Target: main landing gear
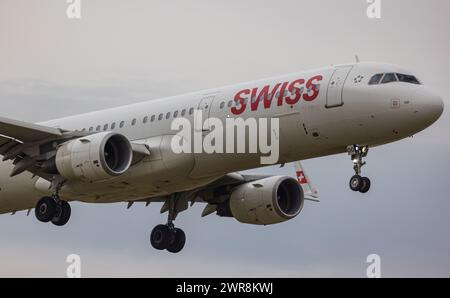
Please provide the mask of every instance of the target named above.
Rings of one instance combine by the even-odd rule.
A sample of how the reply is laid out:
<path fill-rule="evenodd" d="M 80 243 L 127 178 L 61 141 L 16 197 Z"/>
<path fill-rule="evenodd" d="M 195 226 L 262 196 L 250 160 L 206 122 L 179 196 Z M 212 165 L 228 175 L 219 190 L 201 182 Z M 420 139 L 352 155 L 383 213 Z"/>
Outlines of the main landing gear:
<path fill-rule="evenodd" d="M 178 212 L 176 206 L 178 202 L 179 196 L 175 194 L 171 196 L 168 200 L 168 219 L 166 225 L 159 225 L 154 228 L 151 233 L 150 238 L 150 242 L 153 248 L 160 250 L 166 250 L 172 253 L 179 253 L 183 249 L 185 245 L 186 239 L 185 233 L 180 228 L 175 228 L 174 221 L 176 217 Z"/>
<path fill-rule="evenodd" d="M 369 178 L 361 176 L 361 168 L 367 163 L 363 161 L 363 158 L 367 156 L 369 150 L 369 146 L 351 145 L 347 147 L 348 154 L 351 156 L 352 162 L 353 160 L 355 174 L 350 180 L 349 184 L 352 191 L 363 193 L 367 193 L 370 189 L 371 185 L 371 182 Z"/>
<path fill-rule="evenodd" d="M 57 226 L 63 226 L 69 221 L 71 214 L 71 208 L 68 202 L 61 200 L 59 196 L 59 192 L 64 182 L 60 179 L 56 179 L 52 181 L 51 188 L 53 192 L 52 197 L 44 197 L 39 200 L 36 205 L 35 210 L 35 215 L 38 220 L 45 223 L 50 222 Z"/>
<path fill-rule="evenodd" d="M 57 226 L 63 226 L 69 221 L 71 214 L 71 208 L 69 204 L 65 201 L 60 200 L 59 198 L 57 199 L 50 197 L 42 197 L 38 202 L 35 208 L 35 212 L 36 218 L 40 221 L 45 223 L 50 222 Z"/>

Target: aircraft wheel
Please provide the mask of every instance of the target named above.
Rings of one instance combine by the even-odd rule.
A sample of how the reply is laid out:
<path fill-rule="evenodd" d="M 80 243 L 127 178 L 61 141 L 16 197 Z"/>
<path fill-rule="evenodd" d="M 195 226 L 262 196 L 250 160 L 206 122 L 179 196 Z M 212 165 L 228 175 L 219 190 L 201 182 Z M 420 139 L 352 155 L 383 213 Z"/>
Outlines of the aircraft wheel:
<path fill-rule="evenodd" d="M 168 226 L 166 225 L 157 225 L 152 231 L 150 236 L 150 240 L 152 247 L 158 250 L 162 250 L 166 249 L 169 245 L 171 238 L 171 232 Z"/>
<path fill-rule="evenodd" d="M 366 193 L 370 190 L 371 186 L 371 182 L 369 178 L 365 177 L 362 178 L 362 183 L 361 187 L 359 191 L 362 193 Z"/>
<path fill-rule="evenodd" d="M 63 226 L 69 221 L 71 214 L 71 208 L 69 204 L 65 201 L 60 201 L 60 202 L 56 204 L 56 211 L 54 216 L 51 220 L 52 223 L 57 226 Z"/>
<path fill-rule="evenodd" d="M 184 248 L 186 240 L 186 237 L 184 231 L 180 229 L 176 228 L 171 231 L 172 235 L 171 239 L 167 247 L 167 251 L 171 252 L 172 253 L 178 253 Z"/>
<path fill-rule="evenodd" d="M 48 222 L 52 220 L 52 219 L 55 215 L 57 207 L 55 200 L 49 197 L 44 197 L 38 201 L 36 206 L 35 209 L 35 214 L 37 219 L 42 222 Z"/>
<path fill-rule="evenodd" d="M 351 178 L 349 183 L 351 190 L 356 192 L 360 190 L 363 184 L 362 177 L 358 175 L 356 175 Z"/>

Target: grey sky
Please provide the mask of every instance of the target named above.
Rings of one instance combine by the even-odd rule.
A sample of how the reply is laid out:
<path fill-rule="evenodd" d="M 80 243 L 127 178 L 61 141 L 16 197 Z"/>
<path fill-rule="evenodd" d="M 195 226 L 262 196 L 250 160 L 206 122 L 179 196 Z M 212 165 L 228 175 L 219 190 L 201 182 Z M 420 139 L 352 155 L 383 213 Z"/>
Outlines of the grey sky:
<path fill-rule="evenodd" d="M 382 20 L 369 20 L 366 16 L 366 0 L 324 1 L 142 1 L 96 0 L 82 1 L 82 20 L 67 20 L 65 12 L 67 5 L 64 0 L 0 0 L 0 96 L 3 116 L 31 121 L 37 121 L 151 99 L 351 61 L 357 53 L 361 60 L 395 63 L 409 69 L 441 95 L 449 107 L 450 57 L 450 2 L 439 0 L 428 1 L 382 0 Z M 188 242 L 183 252 L 175 256 L 153 250 L 149 245 L 148 234 L 155 225 L 165 221 L 165 216 L 159 215 L 159 205 L 144 206 L 138 205 L 127 211 L 124 204 L 94 206 L 74 203 L 71 223 L 62 229 L 38 223 L 34 217 L 0 215 L 0 276 L 64 276 L 67 254 L 76 253 L 82 256 L 84 276 L 304 276 L 365 276 L 367 255 L 374 253 L 381 255 L 383 276 L 450 276 L 449 201 L 450 154 L 449 118 L 448 107 L 439 123 L 413 138 L 371 150 L 364 172 L 374 181 L 371 193 L 364 196 L 350 193 L 347 182 L 352 173 L 351 160 L 344 155 L 306 161 L 305 165 L 321 194 L 322 204 L 306 204 L 301 216 L 287 223 L 266 228 L 242 225 L 233 220 L 212 216 L 202 219 L 200 215 L 202 206 L 196 206 L 179 216 L 176 223 L 187 232 Z M 252 172 L 292 174 L 292 169 L 272 168 Z"/>

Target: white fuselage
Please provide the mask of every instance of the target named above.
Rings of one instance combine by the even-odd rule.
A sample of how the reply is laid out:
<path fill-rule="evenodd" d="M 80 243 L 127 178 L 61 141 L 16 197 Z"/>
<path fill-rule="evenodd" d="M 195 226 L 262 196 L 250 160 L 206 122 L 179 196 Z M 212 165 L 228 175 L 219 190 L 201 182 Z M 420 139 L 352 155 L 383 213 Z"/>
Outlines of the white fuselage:
<path fill-rule="evenodd" d="M 206 91 L 156 100 L 49 121 L 40 124 L 69 130 L 90 131 L 113 130 L 125 136 L 131 141 L 159 146 L 163 137 L 177 134 L 170 128 L 176 111 L 179 117 L 185 109 L 185 116 L 193 122 L 193 116 L 189 113 L 191 109 L 203 110 L 205 115 L 225 120 L 230 117 L 279 118 L 280 128 L 280 157 L 278 163 L 283 163 L 345 152 L 347 145 L 360 144 L 375 146 L 395 141 L 412 135 L 426 128 L 440 117 L 443 107 L 442 100 L 424 86 L 402 82 L 394 82 L 387 84 L 368 85 L 368 80 L 377 73 L 410 73 L 391 65 L 370 63 L 362 63 L 331 67 Z M 70 182 L 64 187 L 61 194 L 65 199 L 101 203 L 140 200 L 201 187 L 231 172 L 261 167 L 259 154 L 194 154 L 193 163 L 182 161 L 171 169 L 156 153 L 151 156 L 133 166 L 122 176 L 96 183 Z M 9 161 L 0 165 L 0 213 L 9 212 L 32 208 L 46 190 L 46 182 L 26 172 L 12 178 L 8 177 L 13 166 Z M 267 97 L 273 96 L 272 101 L 252 103 L 252 93 L 257 95 L 269 85 Z M 245 110 L 241 104 L 237 110 L 235 103 L 246 98 L 248 102 L 244 102 Z"/>

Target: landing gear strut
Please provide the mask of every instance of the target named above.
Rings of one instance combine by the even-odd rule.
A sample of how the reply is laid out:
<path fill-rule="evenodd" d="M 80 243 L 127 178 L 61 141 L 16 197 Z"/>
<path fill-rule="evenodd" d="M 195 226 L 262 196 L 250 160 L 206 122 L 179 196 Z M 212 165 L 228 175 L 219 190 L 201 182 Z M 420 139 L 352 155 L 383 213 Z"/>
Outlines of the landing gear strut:
<path fill-rule="evenodd" d="M 160 250 L 166 250 L 172 253 L 179 253 L 184 247 L 186 239 L 185 233 L 180 228 L 175 228 L 174 221 L 178 213 L 176 208 L 179 200 L 179 195 L 175 194 L 169 197 L 168 202 L 167 202 L 169 206 L 168 211 L 168 219 L 166 225 L 159 225 L 154 228 L 151 233 L 150 238 L 150 242 L 153 248 Z"/>
<path fill-rule="evenodd" d="M 363 161 L 363 158 L 367 156 L 369 150 L 369 146 L 351 145 L 347 147 L 348 154 L 351 156 L 352 162 L 353 160 L 355 174 L 350 180 L 349 185 L 351 189 L 356 192 L 366 193 L 370 190 L 371 182 L 369 178 L 361 176 L 361 171 L 362 167 L 367 163 Z"/>
<path fill-rule="evenodd" d="M 59 191 L 62 185 L 62 182 L 56 182 L 52 184 L 53 193 L 52 197 L 44 197 L 40 199 L 37 203 L 35 208 L 35 212 L 36 218 L 40 221 L 45 223 L 50 222 L 57 226 L 63 226 L 69 221 L 71 214 L 71 209 L 70 205 L 66 201 L 62 201 L 59 196 Z"/>

